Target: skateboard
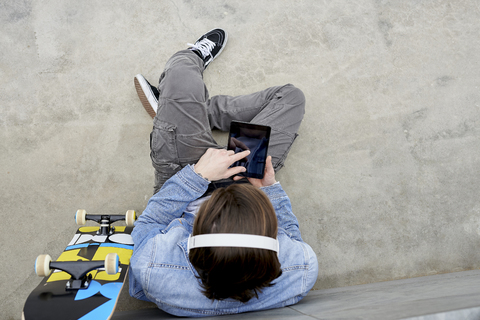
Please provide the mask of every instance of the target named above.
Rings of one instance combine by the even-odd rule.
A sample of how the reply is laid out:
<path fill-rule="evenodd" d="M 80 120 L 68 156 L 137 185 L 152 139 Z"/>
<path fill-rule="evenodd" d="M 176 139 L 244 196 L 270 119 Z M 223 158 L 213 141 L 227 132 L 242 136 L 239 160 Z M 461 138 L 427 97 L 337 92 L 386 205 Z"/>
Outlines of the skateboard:
<path fill-rule="evenodd" d="M 133 243 L 131 235 L 136 215 L 134 210 L 129 210 L 124 214 L 89 214 L 84 210 L 77 210 L 75 217 L 76 223 L 81 226 L 63 252 L 55 262 L 48 254 L 39 255 L 35 262 L 35 273 L 44 278 L 28 297 L 25 303 L 21 319 L 27 320 L 36 319 L 80 319 L 84 320 L 93 319 L 109 319 L 112 315 L 128 272 L 129 262 L 133 252 Z M 84 226 L 87 219 L 96 222 L 100 226 Z M 113 222 L 125 220 L 126 226 L 112 226 Z"/>

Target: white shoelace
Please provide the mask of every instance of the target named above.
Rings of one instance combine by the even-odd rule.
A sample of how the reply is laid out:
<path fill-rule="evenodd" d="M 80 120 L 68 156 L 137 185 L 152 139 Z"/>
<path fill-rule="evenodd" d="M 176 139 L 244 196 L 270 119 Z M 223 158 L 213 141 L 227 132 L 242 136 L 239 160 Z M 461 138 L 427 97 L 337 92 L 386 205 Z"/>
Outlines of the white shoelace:
<path fill-rule="evenodd" d="M 196 50 L 200 51 L 204 58 L 211 54 L 211 52 L 214 48 L 215 47 L 215 43 L 210 40 L 206 38 L 205 38 L 200 41 L 199 41 L 195 44 L 193 44 L 187 43 L 187 45 Z"/>

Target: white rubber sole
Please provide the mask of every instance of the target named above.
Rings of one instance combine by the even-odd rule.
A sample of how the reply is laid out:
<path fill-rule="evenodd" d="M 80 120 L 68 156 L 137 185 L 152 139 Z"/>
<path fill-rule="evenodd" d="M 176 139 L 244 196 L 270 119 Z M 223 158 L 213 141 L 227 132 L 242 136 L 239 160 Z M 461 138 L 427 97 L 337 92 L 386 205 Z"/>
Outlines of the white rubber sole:
<path fill-rule="evenodd" d="M 143 76 L 139 74 L 134 77 L 134 82 L 136 91 L 139 98 L 143 106 L 149 115 L 153 118 L 156 116 L 156 112 L 158 105 L 158 101 L 151 90 L 150 86 Z"/>

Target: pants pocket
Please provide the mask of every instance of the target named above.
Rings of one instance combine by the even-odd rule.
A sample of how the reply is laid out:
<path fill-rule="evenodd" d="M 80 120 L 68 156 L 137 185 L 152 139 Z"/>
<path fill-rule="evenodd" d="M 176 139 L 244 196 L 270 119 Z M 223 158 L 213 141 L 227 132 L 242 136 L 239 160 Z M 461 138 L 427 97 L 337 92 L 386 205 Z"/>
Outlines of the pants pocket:
<path fill-rule="evenodd" d="M 175 132 L 176 130 L 176 126 L 161 120 L 155 119 L 153 129 L 150 135 L 150 141 L 151 157 L 152 163 L 155 169 L 159 170 L 167 164 L 173 163 L 179 165 L 176 143 L 176 136 Z"/>
<path fill-rule="evenodd" d="M 155 118 L 153 130 L 150 135 L 150 143 L 152 164 L 155 169 L 155 179 L 154 194 L 159 191 L 165 182 L 182 168 L 179 162 L 176 144 L 176 126 L 167 122 Z"/>

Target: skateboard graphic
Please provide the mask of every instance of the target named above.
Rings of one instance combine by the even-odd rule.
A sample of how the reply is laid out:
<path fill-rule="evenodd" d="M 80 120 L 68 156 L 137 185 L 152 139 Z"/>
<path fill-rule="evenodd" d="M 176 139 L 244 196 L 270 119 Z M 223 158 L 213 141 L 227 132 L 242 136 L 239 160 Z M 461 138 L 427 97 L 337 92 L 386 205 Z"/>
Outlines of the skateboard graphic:
<path fill-rule="evenodd" d="M 84 320 L 93 319 L 97 320 L 109 319 L 112 315 L 128 272 L 129 263 L 133 252 L 133 243 L 131 235 L 136 215 L 134 210 L 129 210 L 124 214 L 87 214 L 85 210 L 78 210 L 75 217 L 77 224 L 81 226 L 63 252 L 56 261 L 52 261 L 51 257 L 46 254 L 38 256 L 35 262 L 35 271 L 37 275 L 44 278 L 28 297 L 25 303 L 22 316 L 23 320 L 38 319 L 80 319 Z M 96 221 L 101 226 L 84 226 L 87 220 Z M 113 223 L 120 220 L 125 220 L 126 226 L 112 226 Z"/>

